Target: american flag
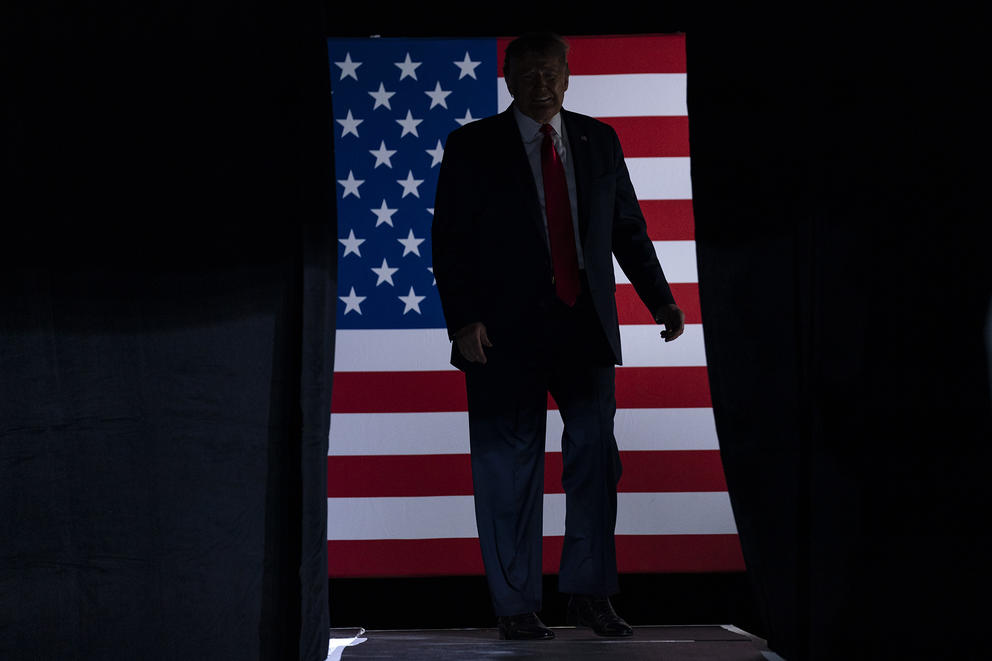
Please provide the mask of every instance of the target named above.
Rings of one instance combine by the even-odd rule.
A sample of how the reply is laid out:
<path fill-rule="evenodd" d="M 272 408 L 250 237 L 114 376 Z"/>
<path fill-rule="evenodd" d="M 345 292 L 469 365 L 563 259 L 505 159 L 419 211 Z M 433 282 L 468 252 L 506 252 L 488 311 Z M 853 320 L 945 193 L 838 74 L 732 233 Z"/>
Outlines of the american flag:
<path fill-rule="evenodd" d="M 464 377 L 448 363 L 450 345 L 432 272 L 430 230 L 437 177 L 447 134 L 461 125 L 506 109 L 511 101 L 501 75 L 505 39 L 368 39 L 329 39 L 339 244 L 339 295 L 328 465 L 328 573 L 333 577 L 478 574 L 483 572 L 474 518 Z M 569 37 L 571 76 L 564 107 L 601 119 L 616 128 L 648 227 L 674 294 L 687 316 L 685 334 L 668 345 L 617 265 L 617 300 L 625 364 L 617 369 L 617 437 L 623 463 L 616 540 L 620 572 L 737 571 L 744 567 L 720 460 L 707 379 L 698 294 L 690 181 L 684 38 L 680 35 Z M 556 573 L 564 531 L 564 497 L 561 484 L 560 419 L 549 397 L 544 526 L 544 571 Z"/>

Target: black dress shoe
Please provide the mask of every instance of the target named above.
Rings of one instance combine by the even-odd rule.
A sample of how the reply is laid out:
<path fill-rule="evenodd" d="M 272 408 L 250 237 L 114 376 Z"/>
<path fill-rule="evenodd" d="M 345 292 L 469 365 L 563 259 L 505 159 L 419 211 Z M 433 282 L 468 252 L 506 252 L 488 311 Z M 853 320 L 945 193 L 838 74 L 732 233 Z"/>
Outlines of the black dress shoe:
<path fill-rule="evenodd" d="M 552 639 L 556 636 L 553 631 L 544 625 L 534 612 L 507 616 L 498 616 L 499 639 L 504 640 L 537 640 Z"/>
<path fill-rule="evenodd" d="M 632 628 L 621 618 L 616 614 L 608 597 L 601 597 L 578 595 L 573 595 L 569 601 L 567 613 L 568 623 L 577 626 L 591 627 L 597 635 L 611 637 L 624 637 L 633 635 Z"/>

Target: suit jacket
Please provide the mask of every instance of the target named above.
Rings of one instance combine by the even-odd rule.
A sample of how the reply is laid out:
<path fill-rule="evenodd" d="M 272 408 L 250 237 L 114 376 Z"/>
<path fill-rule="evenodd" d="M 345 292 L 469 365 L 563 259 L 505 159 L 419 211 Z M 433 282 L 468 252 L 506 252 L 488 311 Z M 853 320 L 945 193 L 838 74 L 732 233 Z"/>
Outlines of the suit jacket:
<path fill-rule="evenodd" d="M 551 262 L 538 193 L 511 107 L 504 112 L 460 127 L 448 136 L 438 179 L 432 234 L 433 268 L 450 337 L 468 323 L 483 321 L 494 344 L 526 350 L 533 342 L 533 326 L 555 298 Z M 562 110 L 569 155 L 573 160 L 578 202 L 578 224 L 589 293 L 614 363 L 622 364 L 612 254 L 651 313 L 674 300 L 646 229 L 616 133 L 609 125 L 587 116 Z M 452 364 L 463 370 L 467 364 L 453 345 Z"/>

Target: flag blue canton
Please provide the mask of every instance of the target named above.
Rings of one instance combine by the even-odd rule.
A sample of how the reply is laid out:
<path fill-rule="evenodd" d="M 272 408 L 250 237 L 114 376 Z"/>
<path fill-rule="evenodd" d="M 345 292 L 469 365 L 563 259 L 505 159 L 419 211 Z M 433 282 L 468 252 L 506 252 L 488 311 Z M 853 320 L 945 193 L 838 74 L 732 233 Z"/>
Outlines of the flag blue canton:
<path fill-rule="evenodd" d="M 473 39 L 328 39 L 332 99 L 335 183 L 339 248 L 337 329 L 443 328 L 445 324 L 432 271 L 430 232 L 436 185 L 444 144 L 449 133 L 464 123 L 497 113 L 497 85 L 496 40 Z"/>

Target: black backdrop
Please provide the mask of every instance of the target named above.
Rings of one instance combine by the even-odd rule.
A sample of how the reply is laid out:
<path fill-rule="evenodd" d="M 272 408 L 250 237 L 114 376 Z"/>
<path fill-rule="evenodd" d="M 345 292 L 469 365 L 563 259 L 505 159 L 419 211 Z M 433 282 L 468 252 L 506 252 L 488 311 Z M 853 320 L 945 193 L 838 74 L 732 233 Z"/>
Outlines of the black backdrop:
<path fill-rule="evenodd" d="M 747 623 L 787 659 L 919 658 L 929 652 L 971 654 L 987 610 L 989 371 L 985 338 L 991 284 L 981 178 L 966 156 L 982 153 L 973 94 L 981 83 L 976 35 L 933 14 L 915 24 L 836 20 L 832 26 L 742 20 L 726 31 L 660 7 L 653 17 L 616 7 L 610 16 L 493 13 L 484 22 L 438 8 L 426 18 L 409 10 L 248 3 L 23 10 L 5 23 L 4 209 L 0 368 L 0 657 L 16 659 L 323 659 L 328 613 L 323 493 L 332 350 L 336 244 L 330 178 L 330 122 L 324 35 L 511 35 L 535 26 L 580 34 L 687 31 L 690 124 L 701 297 L 717 427 L 758 619 Z M 702 609 L 697 589 L 713 577 L 627 584 L 627 610 L 691 623 L 718 613 L 751 618 L 746 609 L 725 606 L 735 582 L 708 582 L 719 608 Z M 434 625 L 407 580 L 332 587 L 329 603 L 344 624 L 367 624 L 345 602 L 379 596 L 410 624 Z M 465 607 L 467 578 L 432 582 L 451 596 L 447 612 Z"/>
<path fill-rule="evenodd" d="M 789 659 L 983 658 L 979 637 L 988 609 L 990 491 L 987 476 L 992 436 L 988 351 L 992 265 L 981 177 L 972 158 L 981 130 L 974 95 L 979 61 L 977 36 L 935 14 L 923 20 L 850 21 L 807 31 L 802 24 L 767 32 L 706 33 L 688 39 L 689 108 L 701 304 L 716 419 L 727 480 L 748 568 L 770 644 Z"/>
<path fill-rule="evenodd" d="M 336 293 L 336 242 L 330 181 L 330 109 L 321 6 L 274 7 L 252 3 L 102 3 L 48 7 L 33 3 L 5 25 L 4 210 L 0 368 L 0 659 L 324 659 L 327 653 L 326 466 Z"/>

